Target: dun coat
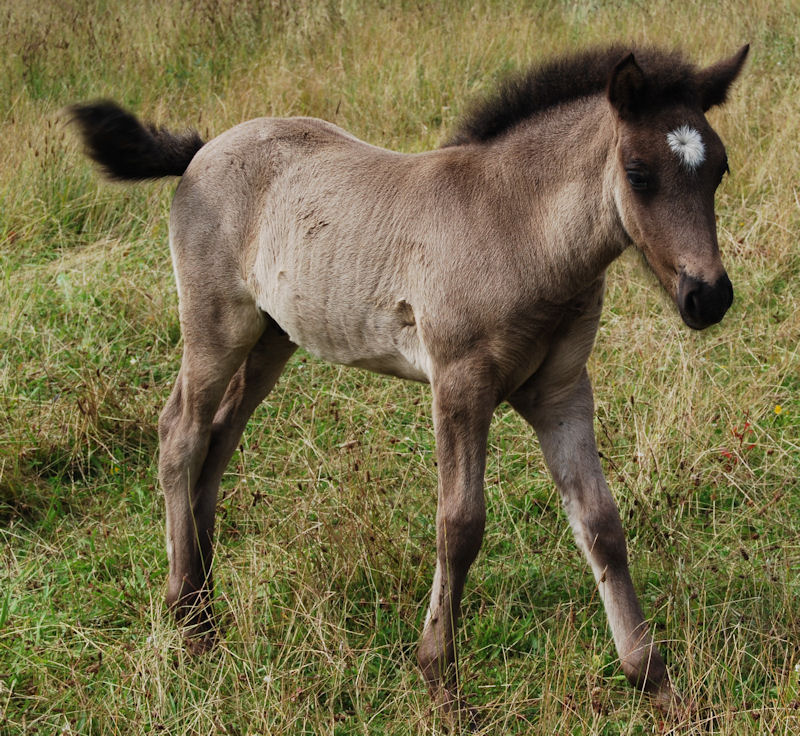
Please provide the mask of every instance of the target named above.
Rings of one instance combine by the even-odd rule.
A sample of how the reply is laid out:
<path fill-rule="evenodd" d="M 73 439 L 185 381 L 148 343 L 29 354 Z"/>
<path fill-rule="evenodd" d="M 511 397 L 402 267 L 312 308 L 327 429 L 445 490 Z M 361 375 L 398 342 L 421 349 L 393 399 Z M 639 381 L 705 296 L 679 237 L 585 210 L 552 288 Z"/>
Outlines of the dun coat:
<path fill-rule="evenodd" d="M 437 566 L 417 658 L 432 694 L 449 712 L 463 713 L 456 677 L 455 629 L 467 573 L 481 546 L 485 520 L 483 485 L 488 430 L 494 409 L 506 400 L 534 427 L 578 543 L 592 567 L 625 675 L 665 704 L 674 698 L 662 657 L 653 642 L 632 585 L 620 517 L 602 473 L 593 431 L 593 398 L 586 366 L 599 324 L 606 267 L 628 246 L 639 248 L 689 327 L 701 329 L 720 321 L 733 300 L 732 286 L 721 263 L 715 227 L 714 193 L 728 167 L 724 148 L 704 113 L 723 101 L 749 50 L 700 70 L 673 53 L 610 47 L 556 60 L 506 82 L 495 96 L 475 108 L 444 148 L 412 156 L 370 146 L 330 123 L 308 118 L 256 119 L 237 126 L 205 144 L 193 133 L 178 134 L 143 124 L 111 102 L 96 102 L 71 108 L 92 157 L 116 180 L 181 176 L 170 215 L 170 244 L 179 295 L 184 359 L 160 422 L 160 479 L 167 503 L 168 601 L 200 650 L 213 641 L 212 558 L 215 509 L 220 479 L 252 411 L 270 391 L 297 345 L 326 360 L 431 383 L 438 463 Z"/>

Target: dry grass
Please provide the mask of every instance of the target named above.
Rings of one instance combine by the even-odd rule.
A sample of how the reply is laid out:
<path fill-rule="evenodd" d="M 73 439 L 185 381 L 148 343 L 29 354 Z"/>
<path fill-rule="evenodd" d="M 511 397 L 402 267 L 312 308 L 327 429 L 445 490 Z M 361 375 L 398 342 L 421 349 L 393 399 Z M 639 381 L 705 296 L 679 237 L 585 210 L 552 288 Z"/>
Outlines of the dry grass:
<path fill-rule="evenodd" d="M 0 76 L 2 300 L 0 367 L 0 513 L 4 545 L 0 602 L 0 733 L 399 734 L 440 732 L 413 660 L 433 564 L 435 472 L 427 388 L 322 365 L 300 354 L 252 423 L 223 483 L 218 534 L 218 609 L 226 629 L 219 649 L 203 659 L 188 659 L 163 609 L 163 507 L 155 484 L 156 418 L 177 368 L 179 336 L 165 223 L 173 183 L 124 188 L 99 182 L 58 113 L 69 102 L 107 95 L 167 124 L 196 126 L 212 134 L 251 116 L 300 114 L 326 117 L 376 144 L 412 152 L 438 145 L 465 104 L 508 70 L 568 48 L 623 39 L 679 46 L 700 62 L 711 62 L 749 40 L 753 54 L 729 104 L 711 120 L 727 144 L 733 172 L 718 194 L 719 239 L 738 296 L 725 323 L 699 335 L 686 331 L 637 258 L 626 256 L 611 269 L 603 328 L 592 361 L 601 451 L 628 530 L 635 582 L 664 647 L 676 683 L 697 709 L 687 725 L 666 724 L 622 679 L 591 576 L 575 548 L 531 432 L 509 409 L 499 410 L 489 441 L 487 538 L 466 593 L 462 675 L 466 690 L 485 715 L 485 733 L 796 733 L 800 727 L 800 554 L 798 290 L 800 228 L 797 51 L 800 11 L 795 2 L 489 2 L 394 3 L 227 0 L 39 4 L 10 0 L 0 15 Z"/>

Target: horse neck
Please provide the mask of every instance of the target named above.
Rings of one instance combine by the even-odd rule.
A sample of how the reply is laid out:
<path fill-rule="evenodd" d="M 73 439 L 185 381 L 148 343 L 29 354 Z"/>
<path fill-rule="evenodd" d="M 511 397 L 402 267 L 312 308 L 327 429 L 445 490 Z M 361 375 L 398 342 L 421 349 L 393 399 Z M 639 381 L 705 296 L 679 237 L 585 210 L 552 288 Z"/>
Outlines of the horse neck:
<path fill-rule="evenodd" d="M 612 113 L 602 96 L 580 100 L 560 107 L 523 124 L 492 146 L 495 150 L 494 164 L 502 171 L 506 192 L 513 192 L 520 239 L 530 268 L 539 275 L 546 269 L 553 288 L 568 294 L 601 276 L 610 263 L 626 248 L 630 241 L 622 226 L 615 202 L 614 185 L 616 161 L 616 135 Z"/>

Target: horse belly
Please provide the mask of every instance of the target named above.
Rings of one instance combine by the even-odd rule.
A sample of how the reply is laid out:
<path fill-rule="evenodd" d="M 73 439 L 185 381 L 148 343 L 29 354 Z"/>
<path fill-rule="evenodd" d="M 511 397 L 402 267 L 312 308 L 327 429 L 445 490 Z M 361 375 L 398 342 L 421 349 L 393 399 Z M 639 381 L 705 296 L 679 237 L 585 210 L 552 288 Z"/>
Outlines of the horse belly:
<path fill-rule="evenodd" d="M 331 329 L 311 335 L 305 335 L 299 344 L 312 354 L 324 360 L 334 363 L 366 369 L 373 372 L 426 382 L 430 381 L 430 359 L 421 342 L 409 328 L 402 328 L 398 331 L 386 331 L 386 325 L 379 322 L 371 324 L 363 323 L 352 330 L 342 330 L 342 325 L 325 325 Z"/>
<path fill-rule="evenodd" d="M 431 373 L 431 361 L 407 302 L 403 299 L 377 300 L 370 294 L 363 294 L 363 285 L 351 283 L 334 290 L 308 288 L 300 291 L 291 284 L 286 271 L 279 271 L 272 288 L 265 291 L 258 303 L 288 335 L 293 342 L 315 356 L 332 363 L 363 368 L 375 372 L 428 383 Z"/>

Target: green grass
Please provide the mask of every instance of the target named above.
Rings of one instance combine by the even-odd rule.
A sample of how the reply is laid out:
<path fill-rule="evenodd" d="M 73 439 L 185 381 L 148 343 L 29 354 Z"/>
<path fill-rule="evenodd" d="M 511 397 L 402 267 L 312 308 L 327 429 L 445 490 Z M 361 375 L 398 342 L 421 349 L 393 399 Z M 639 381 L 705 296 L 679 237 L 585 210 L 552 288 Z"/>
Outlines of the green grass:
<path fill-rule="evenodd" d="M 720 243 L 737 295 L 724 323 L 698 335 L 687 330 L 636 257 L 625 255 L 609 272 L 606 311 L 590 368 L 595 386 L 598 443 L 628 534 L 633 576 L 677 686 L 697 707 L 681 733 L 794 734 L 800 729 L 800 377 L 798 145 L 800 109 L 796 68 L 800 10 L 795 2 L 455 2 L 234 2 L 230 0 L 34 4 L 10 0 L 0 13 L 0 132 L 0 303 L 0 537 L 0 734 L 404 734 L 441 732 L 414 660 L 433 568 L 435 471 L 428 388 L 325 365 L 298 353 L 268 401 L 256 413 L 224 479 L 218 514 L 217 609 L 224 628 L 219 648 L 203 658 L 188 657 L 162 603 L 166 570 L 163 503 L 156 484 L 157 418 L 178 367 L 180 339 L 165 224 L 174 182 L 119 187 L 99 181 L 59 112 L 71 102 L 107 95 L 173 128 L 192 124 L 208 136 L 256 115 L 314 115 L 332 120 L 372 143 L 407 151 L 425 150 L 441 142 L 468 101 L 510 70 L 568 48 L 623 39 L 677 46 L 707 64 L 750 41 L 751 59 L 727 106 L 711 118 L 726 143 L 733 172 L 717 195 Z M 486 490 L 489 515 L 485 543 L 467 585 L 461 641 L 463 688 L 485 716 L 485 733 L 647 734 L 675 728 L 624 682 L 590 572 L 575 547 L 531 430 L 503 406 L 491 429 Z"/>

